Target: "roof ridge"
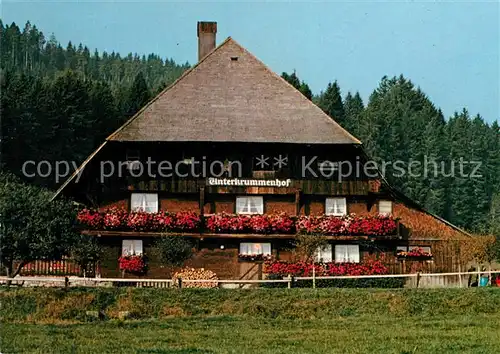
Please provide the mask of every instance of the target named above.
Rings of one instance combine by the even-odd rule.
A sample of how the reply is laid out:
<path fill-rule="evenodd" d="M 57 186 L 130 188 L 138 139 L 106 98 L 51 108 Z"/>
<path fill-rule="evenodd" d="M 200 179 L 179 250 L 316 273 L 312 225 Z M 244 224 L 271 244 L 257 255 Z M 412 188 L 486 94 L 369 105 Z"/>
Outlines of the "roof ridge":
<path fill-rule="evenodd" d="M 320 108 L 313 102 L 306 97 L 299 91 L 301 98 L 306 101 L 313 106 L 315 109 L 320 111 L 322 116 L 325 117 L 330 124 L 334 124 L 336 127 L 340 128 L 343 133 L 348 137 L 354 140 L 359 144 L 363 144 L 360 140 L 354 136 L 345 129 L 337 122 L 336 122 L 334 118 L 328 115 Z M 264 68 L 268 72 L 274 77 L 286 84 L 294 90 L 298 91 L 295 87 L 271 69 L 262 61 L 235 40 L 230 37 L 226 40 L 230 40 L 241 48 L 245 52 L 259 62 Z"/>
<path fill-rule="evenodd" d="M 222 43 L 217 46 L 212 50 L 204 57 L 200 60 L 197 63 L 187 70 L 178 78 L 171 84 L 165 88 L 146 104 L 128 120 L 123 124 L 116 130 L 106 138 L 106 141 L 111 140 L 115 136 L 122 130 L 131 123 L 137 118 L 150 106 L 155 102 L 164 94 L 172 88 L 180 81 L 185 77 L 194 71 L 198 66 L 219 49 L 233 39 L 229 35 Z"/>

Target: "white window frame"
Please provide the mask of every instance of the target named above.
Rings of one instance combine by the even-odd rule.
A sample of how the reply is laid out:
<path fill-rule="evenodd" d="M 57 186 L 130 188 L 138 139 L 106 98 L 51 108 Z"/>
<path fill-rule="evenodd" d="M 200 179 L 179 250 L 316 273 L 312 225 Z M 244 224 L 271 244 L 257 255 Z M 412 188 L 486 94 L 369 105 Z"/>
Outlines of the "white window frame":
<path fill-rule="evenodd" d="M 359 245 L 355 244 L 336 244 L 335 247 L 335 263 L 360 263 L 360 252 Z"/>
<path fill-rule="evenodd" d="M 123 239 L 122 242 L 122 256 L 133 255 L 142 255 L 143 253 L 143 240 L 129 239 Z"/>
<path fill-rule="evenodd" d="M 130 208 L 131 211 L 142 211 L 150 213 L 157 213 L 158 211 L 158 206 L 159 202 L 157 193 L 131 193 L 131 197 Z M 154 201 L 153 210 L 151 211 L 147 211 L 145 210 L 149 207 L 148 206 L 147 196 L 155 196 L 155 200 Z M 140 205 L 135 204 L 134 199 L 136 198 L 140 198 Z"/>
<path fill-rule="evenodd" d="M 323 247 L 319 247 L 316 251 L 314 255 L 315 261 L 316 262 L 328 263 L 333 262 L 333 249 L 332 244 L 327 244 L 327 245 Z"/>
<path fill-rule="evenodd" d="M 331 177 L 338 169 L 339 163 L 337 162 L 327 160 L 323 160 L 318 162 L 318 169 L 321 174 L 326 177 Z"/>
<path fill-rule="evenodd" d="M 129 171 L 135 170 L 139 170 L 141 168 L 140 155 L 139 150 L 132 149 L 128 149 L 126 153 L 126 166 Z"/>
<path fill-rule="evenodd" d="M 240 244 L 239 253 L 243 255 L 259 255 L 261 254 L 265 256 L 270 256 L 272 251 L 271 244 L 270 242 L 243 242 L 241 243 Z"/>
<path fill-rule="evenodd" d="M 237 196 L 236 199 L 236 213 L 245 215 L 264 214 L 264 203 L 263 196 Z M 252 211 L 253 207 L 257 210 Z"/>
<path fill-rule="evenodd" d="M 325 215 L 338 216 L 342 216 L 347 215 L 347 202 L 346 198 L 326 198 L 325 203 Z M 329 211 L 333 208 L 333 212 Z"/>
<path fill-rule="evenodd" d="M 380 200 L 378 203 L 378 211 L 380 215 L 386 215 L 384 216 L 392 215 L 393 211 L 393 202 L 389 200 Z M 383 209 L 382 205 L 384 205 L 385 203 L 385 208 L 389 207 L 390 209 L 390 211 L 388 212 L 384 211 L 383 213 L 382 209 Z"/>
<path fill-rule="evenodd" d="M 396 251 L 403 251 L 408 252 L 415 248 L 420 248 L 425 252 L 431 254 L 432 254 L 432 251 L 431 246 L 416 246 L 414 245 L 410 246 L 406 246 L 402 245 L 404 246 L 398 246 L 396 247 Z"/>

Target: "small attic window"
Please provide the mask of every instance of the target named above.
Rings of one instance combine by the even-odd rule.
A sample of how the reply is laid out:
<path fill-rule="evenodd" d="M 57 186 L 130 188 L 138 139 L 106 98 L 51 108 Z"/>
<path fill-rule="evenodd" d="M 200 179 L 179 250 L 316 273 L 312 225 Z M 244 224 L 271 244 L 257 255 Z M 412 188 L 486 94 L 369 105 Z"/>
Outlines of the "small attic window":
<path fill-rule="evenodd" d="M 232 56 L 231 59 L 231 61 L 238 61 L 238 57 L 236 56 Z"/>

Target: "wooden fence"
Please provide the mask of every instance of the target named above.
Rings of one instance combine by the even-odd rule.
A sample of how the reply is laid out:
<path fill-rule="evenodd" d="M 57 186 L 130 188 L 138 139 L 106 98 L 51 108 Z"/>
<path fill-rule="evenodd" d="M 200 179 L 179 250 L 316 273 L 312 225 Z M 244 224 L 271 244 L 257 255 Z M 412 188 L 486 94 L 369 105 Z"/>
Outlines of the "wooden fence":
<path fill-rule="evenodd" d="M 96 268 L 95 264 L 91 264 L 84 270 L 74 261 L 70 259 L 63 259 L 61 260 L 39 260 L 33 261 L 24 265 L 20 272 L 20 276 L 48 276 L 52 275 L 61 276 L 77 276 L 96 277 Z M 13 266 L 17 267 L 17 263 Z"/>
<path fill-rule="evenodd" d="M 88 286 L 92 287 L 105 285 L 110 286 L 146 287 L 165 288 L 174 286 L 181 287 L 188 283 L 215 283 L 220 287 L 227 285 L 253 285 L 279 283 L 286 283 L 289 288 L 293 288 L 296 281 L 305 280 L 312 280 L 312 287 L 315 287 L 315 282 L 319 280 L 340 279 L 375 279 L 402 278 L 406 279 L 406 287 L 412 288 L 425 287 L 435 287 L 435 285 L 443 285 L 439 287 L 450 287 L 451 282 L 441 282 L 441 280 L 446 278 L 455 279 L 454 286 L 463 287 L 468 287 L 467 280 L 469 276 L 487 276 L 489 280 L 488 285 L 495 286 L 500 286 L 492 281 L 493 275 L 500 276 L 500 271 L 477 272 L 429 273 L 401 274 L 373 275 L 343 276 L 333 276 L 285 277 L 281 279 L 261 279 L 201 280 L 157 279 L 135 279 L 113 278 L 86 278 L 70 276 L 62 277 L 36 277 L 18 276 L 14 278 L 0 277 L 0 284 L 5 284 L 10 281 L 11 285 L 24 286 L 29 285 L 34 286 L 38 285 L 45 286 Z"/>

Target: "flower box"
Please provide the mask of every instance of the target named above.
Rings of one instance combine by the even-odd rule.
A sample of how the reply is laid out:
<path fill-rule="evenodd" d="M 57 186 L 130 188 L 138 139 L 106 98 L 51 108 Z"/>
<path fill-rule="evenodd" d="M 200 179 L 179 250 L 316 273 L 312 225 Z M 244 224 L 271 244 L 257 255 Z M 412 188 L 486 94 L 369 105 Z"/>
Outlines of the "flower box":
<path fill-rule="evenodd" d="M 399 259 L 418 260 L 429 260 L 433 257 L 431 253 L 429 252 L 425 252 L 422 248 L 418 247 L 414 247 L 416 248 L 413 248 L 409 251 L 403 251 L 401 250 L 397 252 L 397 256 Z"/>
<path fill-rule="evenodd" d="M 256 254 L 239 254 L 238 257 L 239 261 L 250 262 L 263 262 L 268 261 L 272 258 L 271 257 L 270 255 Z"/>
<path fill-rule="evenodd" d="M 147 267 L 144 255 L 124 255 L 118 259 L 119 269 L 123 272 L 134 274 L 141 274 L 146 273 Z"/>
<path fill-rule="evenodd" d="M 327 235 L 334 236 L 338 235 L 361 236 L 381 236 L 398 235 L 398 220 L 390 216 L 368 216 L 362 217 L 351 214 L 343 217 L 329 216 L 290 216 L 286 214 L 243 215 L 223 213 L 208 215 L 203 217 L 193 212 L 186 212 L 172 213 L 161 211 L 157 213 L 129 212 L 119 209 L 111 209 L 104 211 L 96 211 L 85 209 L 78 214 L 78 221 L 82 227 L 95 230 L 108 230 L 154 232 L 183 232 L 192 233 L 197 232 L 263 234 L 286 234 L 293 235 L 298 233 Z"/>
<path fill-rule="evenodd" d="M 389 269 L 384 263 L 382 259 L 373 259 L 369 258 L 360 263 L 337 263 L 333 262 L 325 263 L 316 263 L 312 264 L 301 261 L 299 262 L 290 262 L 274 260 L 266 261 L 264 267 L 264 273 L 285 277 L 289 275 L 296 276 L 312 276 L 314 266 L 315 276 L 337 276 L 348 275 L 352 276 L 357 275 L 379 275 L 388 274 Z"/>

